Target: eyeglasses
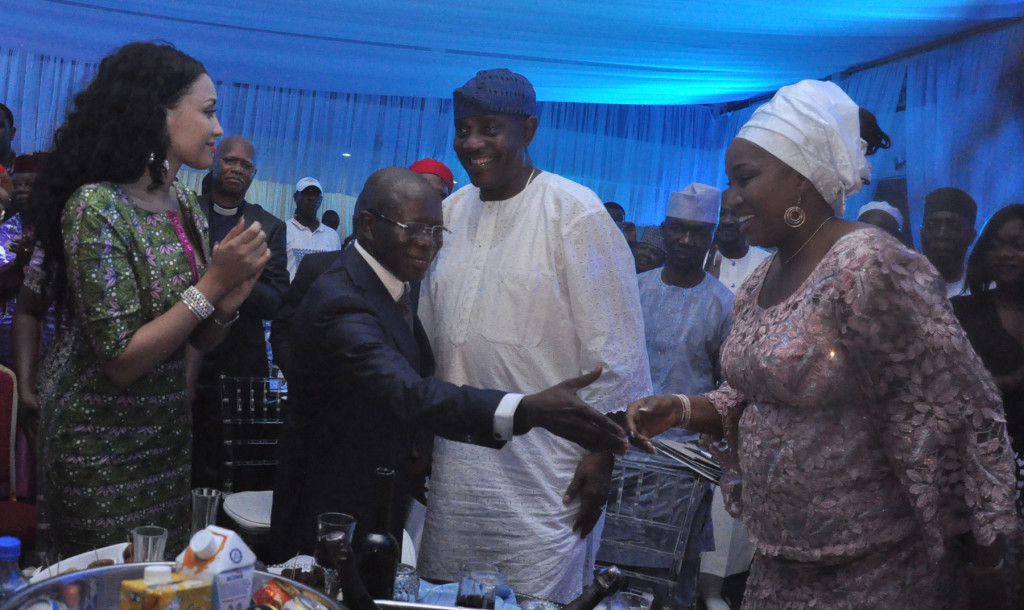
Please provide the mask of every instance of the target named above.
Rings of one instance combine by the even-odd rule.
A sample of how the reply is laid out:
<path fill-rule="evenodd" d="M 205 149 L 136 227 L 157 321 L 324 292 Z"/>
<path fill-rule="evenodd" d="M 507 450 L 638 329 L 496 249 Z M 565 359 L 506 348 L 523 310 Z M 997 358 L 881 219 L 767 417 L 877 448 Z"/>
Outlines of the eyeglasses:
<path fill-rule="evenodd" d="M 390 218 L 374 210 L 366 210 L 367 212 L 376 217 L 387 221 L 401 228 L 409 239 L 415 239 L 428 236 L 435 241 L 441 241 L 446 233 L 452 233 L 444 225 L 429 226 L 423 223 L 413 221 L 406 223 L 400 222 Z"/>

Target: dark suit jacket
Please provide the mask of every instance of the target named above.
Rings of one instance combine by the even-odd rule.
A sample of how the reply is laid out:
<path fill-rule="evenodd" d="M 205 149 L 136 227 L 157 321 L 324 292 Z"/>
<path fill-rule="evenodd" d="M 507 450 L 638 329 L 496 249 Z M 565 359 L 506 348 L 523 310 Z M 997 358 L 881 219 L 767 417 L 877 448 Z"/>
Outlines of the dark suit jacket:
<path fill-rule="evenodd" d="M 274 318 L 282 304 L 289 284 L 289 278 L 286 266 L 286 224 L 256 204 L 246 202 L 243 211 L 246 227 L 259 220 L 266 235 L 271 257 L 254 288 L 239 310 L 239 318 L 232 326 L 225 340 L 216 348 L 207 354 L 204 363 L 204 373 L 217 376 L 222 372 L 230 376 L 267 376 L 269 372 L 266 354 L 266 344 L 263 320 L 270 320 Z M 198 198 L 198 202 L 208 220 L 212 213 L 211 195 L 204 195 Z"/>
<path fill-rule="evenodd" d="M 314 281 L 340 259 L 344 250 L 316 252 L 305 255 L 302 259 L 285 296 L 283 303 L 271 325 L 271 344 L 275 362 L 287 379 L 289 372 L 291 350 L 290 331 L 295 314 Z"/>
<path fill-rule="evenodd" d="M 504 444 L 493 439 L 493 415 L 504 392 L 456 386 L 434 378 L 434 356 L 417 317 L 411 330 L 400 309 L 374 272 L 355 248 L 347 248 L 330 269 L 314 281 L 295 316 L 291 334 L 292 360 L 289 376 L 289 402 L 279 446 L 279 462 L 272 514 L 272 561 L 281 561 L 300 552 L 311 554 L 315 546 L 316 514 L 332 511 L 348 513 L 357 518 L 357 542 L 374 522 L 373 496 L 375 469 L 381 465 L 397 471 L 390 530 L 400 537 L 408 500 L 406 474 L 415 430 L 426 428 L 448 438 L 497 448 Z"/>

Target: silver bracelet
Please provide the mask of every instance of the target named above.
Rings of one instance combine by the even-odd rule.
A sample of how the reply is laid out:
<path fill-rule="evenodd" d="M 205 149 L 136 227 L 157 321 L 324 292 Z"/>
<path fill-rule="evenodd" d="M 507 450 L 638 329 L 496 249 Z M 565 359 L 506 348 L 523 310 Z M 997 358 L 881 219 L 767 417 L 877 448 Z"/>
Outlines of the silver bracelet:
<path fill-rule="evenodd" d="M 692 412 L 690 400 L 688 396 L 684 394 L 676 394 L 675 396 L 680 399 L 682 406 L 682 413 L 680 421 L 675 425 L 678 427 L 687 428 L 691 420 Z"/>
<path fill-rule="evenodd" d="M 182 293 L 182 302 L 197 318 L 201 322 L 210 317 L 214 312 L 214 307 L 206 297 L 195 286 L 191 286 Z"/>
<path fill-rule="evenodd" d="M 216 319 L 216 317 L 211 318 L 214 324 L 222 328 L 228 328 L 238 320 L 240 316 L 239 312 L 236 310 L 233 315 L 228 321 L 223 323 Z"/>

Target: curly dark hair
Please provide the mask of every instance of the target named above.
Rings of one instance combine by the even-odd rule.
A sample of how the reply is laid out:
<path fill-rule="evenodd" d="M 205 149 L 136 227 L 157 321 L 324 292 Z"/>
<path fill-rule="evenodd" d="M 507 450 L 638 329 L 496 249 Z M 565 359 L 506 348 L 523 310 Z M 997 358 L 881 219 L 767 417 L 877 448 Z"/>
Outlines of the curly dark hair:
<path fill-rule="evenodd" d="M 98 182 L 129 182 L 137 180 L 148 170 L 154 190 L 165 184 L 166 174 L 164 163 L 170 142 L 167 126 L 167 110 L 176 106 L 206 69 L 199 61 L 165 43 L 133 42 L 120 48 L 102 60 L 95 77 L 86 88 L 74 96 L 73 105 L 62 126 L 55 132 L 53 149 L 37 181 L 41 188 L 33 189 L 31 204 L 40 214 L 37 232 L 45 254 L 46 280 L 53 290 L 58 312 L 62 313 L 67 301 L 67 274 L 61 220 L 66 203 L 75 191 L 83 185 Z"/>
<path fill-rule="evenodd" d="M 1024 223 L 1024 204 L 1010 204 L 995 212 L 986 223 L 968 259 L 965 277 L 965 283 L 973 295 L 980 295 L 989 290 L 990 284 L 994 281 L 988 266 L 988 255 L 992 249 L 995 235 L 1003 225 L 1012 220 L 1020 220 Z"/>
<path fill-rule="evenodd" d="M 881 128 L 874 114 L 866 108 L 859 107 L 859 120 L 861 136 L 867 143 L 867 149 L 865 154 L 868 156 L 875 154 L 879 149 L 887 149 L 891 147 L 891 138 Z"/>

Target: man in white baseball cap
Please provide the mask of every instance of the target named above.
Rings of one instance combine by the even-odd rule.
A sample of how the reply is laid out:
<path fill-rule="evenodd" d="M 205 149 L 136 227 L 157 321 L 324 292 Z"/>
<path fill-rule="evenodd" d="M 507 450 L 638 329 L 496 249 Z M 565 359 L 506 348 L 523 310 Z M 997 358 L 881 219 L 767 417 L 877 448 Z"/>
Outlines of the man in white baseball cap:
<path fill-rule="evenodd" d="M 290 280 L 293 279 L 303 256 L 312 252 L 339 250 L 341 246 L 341 239 L 336 231 L 321 224 L 317 213 L 323 201 L 323 188 L 317 179 L 310 177 L 304 177 L 297 182 L 293 196 L 296 208 L 293 217 L 287 221 L 287 266 Z"/>

